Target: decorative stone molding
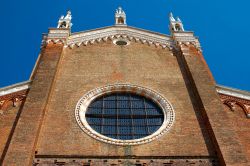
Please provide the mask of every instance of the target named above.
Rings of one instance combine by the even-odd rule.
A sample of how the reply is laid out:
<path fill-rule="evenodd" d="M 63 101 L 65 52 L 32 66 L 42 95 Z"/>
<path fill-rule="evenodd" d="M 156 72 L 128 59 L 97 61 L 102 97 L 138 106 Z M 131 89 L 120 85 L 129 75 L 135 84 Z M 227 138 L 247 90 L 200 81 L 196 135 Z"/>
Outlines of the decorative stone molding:
<path fill-rule="evenodd" d="M 0 89 L 0 114 L 3 114 L 5 110 L 6 110 L 11 106 L 11 107 L 15 107 L 19 104 L 26 98 L 27 92 L 30 86 L 30 81 L 25 81 L 27 82 L 18 83 L 20 84 L 15 84 L 11 86 L 5 87 Z M 11 102 L 11 105 L 8 105 L 10 104 Z"/>
<path fill-rule="evenodd" d="M 184 45 L 186 46 L 191 45 L 196 46 L 194 47 L 200 51 L 201 51 L 201 48 L 200 43 L 197 37 L 194 36 L 193 32 L 179 31 L 181 32 L 174 32 L 173 34 L 173 38 L 175 42 L 175 43 L 178 47 L 178 45 L 180 46 Z"/>
<path fill-rule="evenodd" d="M 197 49 L 201 51 L 199 42 L 197 38 L 193 34 L 193 32 L 185 32 L 187 31 L 173 33 L 173 37 L 136 28 L 127 26 L 113 26 L 81 32 L 69 34 L 69 30 L 65 29 L 50 29 L 48 34 L 43 36 L 42 46 L 51 42 L 57 44 L 57 43 L 64 44 L 64 46 L 69 48 L 80 47 L 81 45 L 85 46 L 91 44 L 98 43 L 102 41 L 106 42 L 108 39 L 113 40 L 118 39 L 122 39 L 132 41 L 139 42 L 143 44 L 153 45 L 162 47 L 163 49 L 167 48 L 171 50 L 173 48 L 183 44 L 190 45 L 194 45 Z"/>
<path fill-rule="evenodd" d="M 236 106 L 237 105 L 241 107 L 244 111 L 247 117 L 250 118 L 250 93 L 248 92 L 239 90 L 226 87 L 217 85 L 216 89 L 223 103 L 224 104 L 228 106 L 231 110 L 232 111 L 234 111 Z"/>
<path fill-rule="evenodd" d="M 64 29 L 56 28 L 50 28 L 48 34 L 43 34 L 43 37 L 41 47 L 45 46 L 45 45 L 50 43 L 59 44 L 64 44 L 65 46 L 68 37 L 70 34 L 70 29 L 68 29 L 62 28 Z"/>
<path fill-rule="evenodd" d="M 29 89 L 31 81 L 26 81 L 24 82 L 23 82 L 9 86 L 1 88 L 0 89 L 0 99 L 9 94 L 10 94 L 20 91 Z"/>
<path fill-rule="evenodd" d="M 250 92 L 240 90 L 227 87 L 219 85 L 218 86 L 217 84 L 216 89 L 218 93 L 230 96 L 236 97 L 241 99 L 250 100 Z"/>
<path fill-rule="evenodd" d="M 169 131 L 169 130 L 173 124 L 175 117 L 174 111 L 173 108 L 169 102 L 162 96 L 156 92 L 150 89 L 143 87 L 134 85 L 126 84 L 112 84 L 114 85 L 109 85 L 102 87 L 97 88 L 90 91 L 85 94 L 78 102 L 76 106 L 75 113 L 76 120 L 81 129 L 87 134 L 92 137 L 100 141 L 112 144 L 119 145 L 135 145 L 147 143 L 154 140 L 158 138 Z M 87 110 L 89 104 L 98 97 L 106 94 L 113 93 L 115 92 L 128 92 L 137 94 L 148 98 L 152 100 L 161 107 L 162 110 L 164 114 L 164 121 L 161 127 L 154 133 L 150 135 L 143 138 L 131 140 L 124 140 L 114 139 L 110 138 L 98 133 L 89 126 L 85 117 L 85 114 Z"/>
<path fill-rule="evenodd" d="M 16 92 L 3 96 L 0 97 L 0 114 L 4 114 L 4 111 L 8 110 L 11 107 L 15 107 L 19 105 L 23 102 L 26 97 L 27 93 L 27 89 L 25 90 L 23 90 Z"/>
<path fill-rule="evenodd" d="M 64 165 L 77 166 L 83 165 L 86 166 L 98 166 L 102 165 L 107 166 L 113 166 L 130 165 L 137 166 L 135 165 L 144 166 L 176 166 L 180 165 L 182 166 L 186 165 L 201 166 L 218 166 L 219 164 L 218 160 L 216 157 L 204 156 L 193 156 L 195 157 L 189 156 L 191 157 L 183 156 L 173 157 L 165 156 L 161 156 L 161 159 L 151 157 L 150 159 L 148 158 L 143 158 L 139 156 L 132 158 L 134 159 L 127 158 L 125 159 L 120 156 L 115 158 L 107 158 L 105 155 L 102 159 L 101 156 L 98 158 L 93 157 L 93 158 L 89 157 L 81 156 L 83 157 L 76 156 L 75 158 L 71 156 L 67 158 L 66 155 L 64 158 L 53 156 L 46 155 L 46 157 L 37 154 L 33 161 L 33 165 L 40 166 Z"/>
<path fill-rule="evenodd" d="M 62 43 L 67 47 L 72 48 L 76 46 L 77 47 L 83 45 L 85 46 L 89 44 L 99 43 L 101 41 L 107 41 L 108 39 L 112 40 L 120 38 L 121 39 L 130 40 L 128 41 L 134 40 L 137 42 L 142 42 L 140 43 L 151 45 L 155 45 L 156 47 L 160 46 L 163 48 L 173 49 L 174 44 L 170 36 L 168 36 L 161 34 L 144 30 L 126 26 L 125 27 L 117 26 L 110 26 L 112 27 L 107 27 L 99 29 L 88 31 L 83 32 L 73 33 L 69 36 L 67 36 L 66 30 L 52 29 L 49 33 L 49 34 L 44 36 L 43 39 L 42 46 L 46 44 L 51 42 L 56 43 Z"/>
<path fill-rule="evenodd" d="M 130 44 L 131 43 L 127 40 L 123 38 L 119 38 L 114 40 L 113 39 L 113 44 L 121 46 L 125 46 Z"/>
<path fill-rule="evenodd" d="M 250 102 L 249 100 L 241 99 L 236 97 L 230 96 L 224 94 L 220 94 L 219 92 L 219 95 L 223 103 L 224 104 L 228 106 L 231 110 L 232 111 L 234 112 L 235 110 L 235 108 L 237 105 L 242 108 L 242 109 L 245 113 L 248 118 L 250 118 Z"/>
<path fill-rule="evenodd" d="M 160 46 L 163 48 L 169 47 L 167 48 L 171 49 L 173 45 L 173 44 L 170 37 L 164 35 L 151 32 L 135 28 L 129 27 L 123 27 L 111 26 L 113 27 L 109 27 L 90 31 L 79 33 L 75 33 L 71 35 L 68 39 L 67 46 L 71 47 L 72 49 L 75 45 L 79 46 L 82 45 L 93 44 L 94 42 L 103 41 L 107 41 L 107 39 L 111 39 L 112 40 L 114 39 L 121 38 L 129 40 L 129 41 L 134 40 L 137 42 L 145 43 L 151 45 Z"/>

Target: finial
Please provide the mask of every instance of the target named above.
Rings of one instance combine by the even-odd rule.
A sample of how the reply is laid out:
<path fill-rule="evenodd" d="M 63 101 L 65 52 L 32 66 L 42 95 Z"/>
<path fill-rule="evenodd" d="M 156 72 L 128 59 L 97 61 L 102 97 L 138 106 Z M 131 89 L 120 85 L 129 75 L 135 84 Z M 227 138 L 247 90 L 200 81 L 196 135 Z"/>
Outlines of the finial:
<path fill-rule="evenodd" d="M 174 17 L 173 16 L 172 12 L 170 12 L 169 17 L 170 22 L 171 21 L 175 21 Z"/>
<path fill-rule="evenodd" d="M 170 30 L 173 34 L 173 32 L 177 32 L 184 31 L 184 29 L 181 19 L 179 17 L 175 17 L 177 18 L 175 19 L 172 13 L 170 13 L 169 15 L 170 27 L 169 25 L 170 29 Z"/>
<path fill-rule="evenodd" d="M 176 19 L 178 22 L 182 22 L 180 18 L 178 17 L 176 17 Z"/>
<path fill-rule="evenodd" d="M 117 10 L 116 8 L 115 17 L 115 25 L 126 25 L 126 15 L 122 8 L 120 7 L 119 6 Z"/>
<path fill-rule="evenodd" d="M 66 15 L 65 18 L 63 14 L 59 19 L 57 28 L 71 28 L 73 24 L 71 22 L 72 17 L 71 12 L 72 11 L 68 10 Z"/>

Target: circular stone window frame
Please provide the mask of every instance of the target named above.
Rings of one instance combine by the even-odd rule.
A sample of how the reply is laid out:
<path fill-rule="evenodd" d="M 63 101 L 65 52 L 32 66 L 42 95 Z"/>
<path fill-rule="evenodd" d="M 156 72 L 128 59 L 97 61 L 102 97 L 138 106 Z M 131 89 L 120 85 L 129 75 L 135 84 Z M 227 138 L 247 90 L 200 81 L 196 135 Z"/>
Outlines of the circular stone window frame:
<path fill-rule="evenodd" d="M 127 84 L 114 84 L 96 88 L 86 93 L 78 102 L 75 109 L 75 117 L 78 124 L 83 131 L 91 137 L 103 142 L 111 144 L 120 145 L 137 145 L 147 143 L 152 141 L 160 137 L 168 132 L 174 123 L 175 117 L 174 109 L 168 100 L 158 93 L 148 88 L 143 87 L 135 85 Z M 91 103 L 93 101 L 97 98 L 101 96 L 110 94 L 120 92 L 131 93 L 136 94 L 149 99 L 156 103 L 160 107 L 164 114 L 164 120 L 160 128 L 152 134 L 142 138 L 129 140 L 123 140 L 111 138 L 101 134 L 97 132 L 93 129 L 91 127 L 88 123 L 86 119 L 85 114 L 87 111 L 88 107 Z"/>
<path fill-rule="evenodd" d="M 113 44 L 119 46 L 126 46 L 130 44 L 131 43 L 127 40 L 122 38 L 118 38 L 118 39 L 113 40 Z M 116 43 L 120 41 L 122 42 L 126 42 L 126 44 L 124 45 L 119 45 Z"/>

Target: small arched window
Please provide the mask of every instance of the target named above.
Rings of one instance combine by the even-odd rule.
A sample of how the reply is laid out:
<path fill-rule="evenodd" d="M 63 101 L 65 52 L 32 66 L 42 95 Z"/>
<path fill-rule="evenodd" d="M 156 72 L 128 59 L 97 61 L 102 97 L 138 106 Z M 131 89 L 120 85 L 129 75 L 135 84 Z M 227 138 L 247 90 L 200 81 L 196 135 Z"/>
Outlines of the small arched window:
<path fill-rule="evenodd" d="M 61 23 L 60 28 L 66 28 L 66 24 L 67 25 L 65 21 Z"/>
<path fill-rule="evenodd" d="M 124 19 L 121 17 L 119 17 L 118 20 L 118 24 L 124 24 Z"/>
<path fill-rule="evenodd" d="M 182 30 L 180 25 L 178 24 L 176 24 L 175 27 L 176 31 L 181 31 Z"/>

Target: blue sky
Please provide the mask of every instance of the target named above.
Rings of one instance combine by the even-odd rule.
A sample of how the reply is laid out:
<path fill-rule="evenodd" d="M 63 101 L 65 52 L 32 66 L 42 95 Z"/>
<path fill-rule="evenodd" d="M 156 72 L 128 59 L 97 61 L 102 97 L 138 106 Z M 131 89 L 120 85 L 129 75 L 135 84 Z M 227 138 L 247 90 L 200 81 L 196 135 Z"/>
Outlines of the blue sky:
<path fill-rule="evenodd" d="M 219 1 L 213 0 L 206 1 L 196 0 L 156 0 L 152 1 L 146 0 L 95 0 L 91 1 L 87 0 L 31 0 L 19 1 L 1 0 L 1 24 L 0 29 L 1 35 L 0 46 L 1 50 L 0 59 L 0 69 L 1 73 L 0 86 L 1 87 L 28 80 L 40 50 L 41 39 L 42 33 L 47 33 L 49 27 L 56 27 L 59 16 L 65 14 L 68 9 L 72 10 L 73 20 L 72 32 L 82 31 L 112 25 L 114 24 L 114 14 L 115 10 L 118 6 L 122 6 L 127 15 L 127 21 L 128 25 L 162 33 L 169 34 L 168 25 L 168 14 L 171 12 L 182 19 L 186 30 L 194 31 L 200 40 L 204 56 L 218 84 L 240 89 L 250 91 L 250 54 L 248 50 L 249 46 L 250 32 L 249 30 L 250 24 L 249 18 L 250 14 L 249 10 L 250 2 L 246 0 L 230 1 L 223 0 Z"/>

